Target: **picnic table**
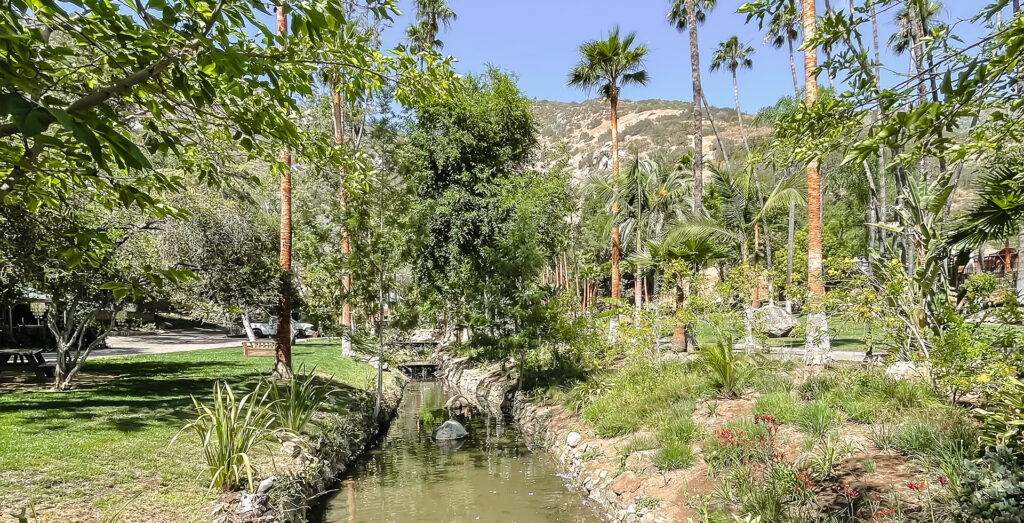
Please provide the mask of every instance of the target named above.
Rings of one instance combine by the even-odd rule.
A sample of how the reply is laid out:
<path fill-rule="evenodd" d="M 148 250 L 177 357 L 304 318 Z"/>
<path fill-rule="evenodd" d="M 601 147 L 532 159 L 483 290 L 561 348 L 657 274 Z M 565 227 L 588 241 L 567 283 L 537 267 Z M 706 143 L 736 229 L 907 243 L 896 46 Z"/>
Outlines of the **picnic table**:
<path fill-rule="evenodd" d="M 7 370 L 32 370 L 38 378 L 54 377 L 55 365 L 47 363 L 43 355 L 43 349 L 0 349 L 0 372 Z"/>

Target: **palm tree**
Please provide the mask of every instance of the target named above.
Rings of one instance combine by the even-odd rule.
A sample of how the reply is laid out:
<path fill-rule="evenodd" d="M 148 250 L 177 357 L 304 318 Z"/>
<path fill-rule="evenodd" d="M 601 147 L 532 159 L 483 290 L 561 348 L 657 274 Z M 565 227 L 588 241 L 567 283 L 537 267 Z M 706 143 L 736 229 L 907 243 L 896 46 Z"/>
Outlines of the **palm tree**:
<path fill-rule="evenodd" d="M 694 183 L 693 198 L 693 209 L 695 213 L 703 213 L 703 117 L 701 109 L 702 93 L 700 74 L 698 37 L 697 26 L 706 20 L 707 13 L 714 9 L 717 4 L 717 0 L 672 0 L 671 7 L 666 19 L 681 32 L 688 29 L 690 44 L 691 70 L 693 93 L 693 119 L 694 151 L 693 174 Z"/>
<path fill-rule="evenodd" d="M 676 316 L 672 340 L 673 349 L 677 352 L 690 352 L 691 346 L 688 340 L 696 338 L 692 332 L 687 331 L 686 323 L 680 316 L 686 308 L 694 279 L 715 262 L 726 257 L 727 253 L 715 234 L 693 234 L 689 233 L 703 222 L 708 229 L 718 229 L 707 217 L 689 216 L 683 219 L 695 220 L 683 232 L 666 237 L 659 243 L 651 246 L 652 257 L 660 260 L 664 266 L 670 267 L 675 291 L 674 307 Z"/>
<path fill-rule="evenodd" d="M 644 66 L 644 59 L 648 52 L 646 45 L 635 44 L 636 32 L 620 35 L 620 30 L 617 25 L 604 40 L 594 40 L 583 43 L 580 47 L 581 60 L 570 72 L 567 85 L 581 88 L 588 92 L 596 88 L 610 104 L 611 114 L 612 152 L 612 186 L 617 189 L 619 174 L 618 114 L 617 109 L 621 89 L 628 85 L 646 85 L 649 78 Z M 614 225 L 611 232 L 611 288 L 612 298 L 616 299 L 620 297 L 620 285 L 619 264 L 620 250 L 619 227 Z M 619 211 L 617 197 L 612 209 L 613 214 Z"/>
<path fill-rule="evenodd" d="M 808 246 L 808 259 L 809 313 L 807 321 L 806 335 L 805 359 L 809 364 L 822 365 L 831 359 L 831 348 L 825 313 L 821 309 L 824 292 L 822 269 L 821 188 L 821 180 L 818 168 L 818 159 L 813 159 L 807 164 Z M 805 104 L 810 107 L 817 103 L 818 88 L 816 75 L 817 67 L 817 60 L 815 48 L 809 45 L 804 52 L 805 80 Z M 816 34 L 816 8 L 814 0 L 803 0 L 802 21 L 805 41 L 813 39 Z"/>
<path fill-rule="evenodd" d="M 986 174 L 976 182 L 975 198 L 970 207 L 955 222 L 948 243 L 979 249 L 986 241 L 997 240 L 1006 240 L 1016 234 L 1018 242 L 1018 253 L 1024 253 L 1024 152 L 1014 151 L 997 159 Z M 1024 272 L 1018 259 L 1016 279 L 1016 290 L 1018 301 L 1024 302 Z M 1007 265 L 1007 272 L 1011 268 Z"/>
<path fill-rule="evenodd" d="M 442 44 L 437 38 L 441 29 L 448 30 L 453 22 L 457 20 L 457 14 L 446 4 L 445 0 L 415 0 L 417 23 L 407 28 L 407 36 L 409 40 L 417 44 L 422 52 L 440 48 Z"/>
<path fill-rule="evenodd" d="M 710 66 L 710 71 L 714 72 L 724 68 L 731 73 L 733 85 L 735 106 L 738 118 L 741 137 L 749 155 L 750 149 L 743 123 L 743 117 L 740 107 L 738 89 L 737 70 L 742 69 L 752 69 L 753 63 L 750 57 L 755 51 L 752 47 L 739 41 L 738 36 L 732 36 L 728 40 L 721 42 L 713 54 Z"/>
<path fill-rule="evenodd" d="M 784 5 L 771 16 L 768 25 L 768 31 L 764 41 L 776 49 L 780 49 L 784 45 L 788 45 L 788 51 L 794 90 L 794 95 L 799 96 L 800 89 L 795 62 L 794 42 L 799 38 L 799 28 L 800 18 L 797 12 L 795 0 L 785 0 Z"/>
<path fill-rule="evenodd" d="M 643 267 L 647 265 L 647 247 L 651 242 L 659 242 L 667 224 L 686 203 L 685 198 L 689 188 L 688 178 L 680 169 L 666 169 L 664 163 L 655 159 L 637 159 L 630 163 L 615 187 L 603 176 L 592 176 L 585 181 L 585 190 L 599 201 L 609 210 L 616 204 L 620 205 L 619 212 L 607 214 L 609 226 L 619 226 L 621 242 L 630 247 L 626 251 L 631 253 L 629 260 L 634 269 L 635 285 L 634 305 L 638 312 L 642 304 L 644 279 Z"/>
<path fill-rule="evenodd" d="M 291 281 L 291 250 L 292 236 L 291 213 L 292 209 L 291 194 L 291 169 L 292 159 L 290 150 L 286 147 L 281 154 L 280 181 L 281 213 L 280 218 L 280 261 L 281 277 L 279 295 L 276 343 L 275 348 L 275 360 L 272 373 L 276 378 L 286 379 L 292 377 L 291 352 L 291 313 L 290 309 Z M 280 47 L 284 51 L 287 32 L 287 19 L 285 13 L 285 5 L 283 0 L 276 5 L 276 29 L 278 37 L 281 38 Z"/>

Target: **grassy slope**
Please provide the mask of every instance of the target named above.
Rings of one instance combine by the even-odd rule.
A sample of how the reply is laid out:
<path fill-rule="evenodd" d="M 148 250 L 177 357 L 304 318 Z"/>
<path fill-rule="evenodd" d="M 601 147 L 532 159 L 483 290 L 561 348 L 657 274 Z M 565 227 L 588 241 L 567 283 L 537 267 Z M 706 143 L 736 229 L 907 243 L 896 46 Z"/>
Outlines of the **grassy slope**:
<path fill-rule="evenodd" d="M 206 489 L 207 478 L 198 440 L 192 433 L 184 434 L 172 447 L 167 445 L 186 421 L 194 416 L 191 394 L 203 400 L 210 397 L 213 381 L 224 378 L 236 391 L 249 390 L 270 367 L 270 357 L 243 358 L 239 347 L 156 355 L 130 356 L 89 361 L 86 371 L 118 376 L 110 381 L 65 393 L 47 391 L 0 393 L 0 502 L 5 516 L 32 500 L 37 508 L 59 506 L 65 515 L 80 505 L 93 507 L 80 517 L 111 516 L 130 502 L 126 513 L 138 514 L 135 510 L 151 510 L 159 519 L 193 520 L 217 494 Z M 318 373 L 333 374 L 336 380 L 355 388 L 367 388 L 377 372 L 370 366 L 338 357 L 339 346 L 324 344 L 301 344 L 293 349 L 294 368 L 316 366 Z"/>

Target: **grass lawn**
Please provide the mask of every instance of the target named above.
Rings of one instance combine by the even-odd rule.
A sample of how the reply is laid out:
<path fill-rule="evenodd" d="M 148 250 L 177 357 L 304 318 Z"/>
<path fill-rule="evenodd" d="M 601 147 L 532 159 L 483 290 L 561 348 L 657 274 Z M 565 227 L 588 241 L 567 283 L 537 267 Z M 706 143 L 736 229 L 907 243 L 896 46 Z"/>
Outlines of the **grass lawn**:
<path fill-rule="evenodd" d="M 867 324 L 842 321 L 829 321 L 830 336 L 833 350 L 842 351 L 862 352 L 866 351 L 865 339 L 867 335 Z M 805 344 L 805 337 L 799 336 L 769 339 L 769 343 L 774 347 L 780 347 L 803 348 Z M 712 344 L 716 342 L 713 330 L 709 327 L 703 325 L 698 328 L 698 341 L 703 344 Z M 797 331 L 803 333 L 806 318 L 800 315 L 797 319 L 799 326 Z"/>
<path fill-rule="evenodd" d="M 186 421 L 195 417 L 191 396 L 204 400 L 212 396 L 212 385 L 216 379 L 226 380 L 236 392 L 249 390 L 270 370 L 270 357 L 243 357 L 240 347 L 153 355 L 126 356 L 89 361 L 84 372 L 94 377 L 109 376 L 109 380 L 98 379 L 71 392 L 55 392 L 44 388 L 0 393 L 0 521 L 31 503 L 46 514 L 43 520 L 152 519 L 181 522 L 207 518 L 209 504 L 218 494 L 206 488 L 209 482 L 197 437 L 189 431 L 172 446 L 167 446 Z M 340 356 L 338 344 L 302 343 L 293 349 L 294 369 L 315 367 L 319 373 L 332 374 L 342 384 L 359 389 L 369 388 L 377 374 L 375 368 Z"/>

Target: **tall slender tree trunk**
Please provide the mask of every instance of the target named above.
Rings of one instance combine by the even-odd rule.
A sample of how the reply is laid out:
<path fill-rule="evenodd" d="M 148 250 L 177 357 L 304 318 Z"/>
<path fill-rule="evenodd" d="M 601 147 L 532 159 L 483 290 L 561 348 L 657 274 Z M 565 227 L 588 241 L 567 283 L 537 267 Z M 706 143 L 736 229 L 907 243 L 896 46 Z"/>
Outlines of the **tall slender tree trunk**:
<path fill-rule="evenodd" d="M 686 12 L 690 43 L 691 71 L 693 91 L 693 131 L 694 157 L 693 168 L 694 186 L 693 209 L 696 214 L 703 213 L 703 121 L 701 107 L 701 99 L 702 91 L 700 75 L 698 36 L 695 0 L 686 0 Z"/>
<path fill-rule="evenodd" d="M 351 306 L 346 297 L 351 290 L 351 274 L 346 270 L 342 276 L 342 290 L 346 295 L 339 320 L 342 329 L 341 356 L 351 356 L 355 354 L 352 348 L 350 335 L 351 323 Z M 344 143 L 344 118 L 340 92 L 340 83 L 335 76 L 332 86 L 332 112 L 336 145 L 341 149 Z M 346 174 L 344 164 L 338 166 L 339 200 L 339 209 L 344 217 L 347 208 Z M 350 248 L 347 227 L 342 219 L 341 226 L 341 252 L 343 259 L 347 259 L 350 253 Z"/>
<path fill-rule="evenodd" d="M 619 150 L 618 135 L 617 92 L 611 97 L 612 151 L 612 163 L 613 211 L 613 220 L 618 220 L 617 215 L 619 211 L 618 195 L 619 173 Z M 620 231 L 616 222 L 612 227 L 611 236 L 611 294 L 613 299 L 620 299 Z M 609 324 L 609 343 L 614 343 L 616 335 L 618 317 L 612 314 Z"/>
<path fill-rule="evenodd" d="M 793 39 L 787 35 L 786 40 L 788 45 L 789 55 L 793 84 L 795 96 L 799 96 L 799 90 L 800 92 L 799 84 L 795 62 L 795 53 L 793 43 Z"/>
<path fill-rule="evenodd" d="M 750 154 L 750 148 L 744 126 L 743 121 L 743 116 L 741 111 L 738 90 L 738 83 L 736 69 L 731 69 L 735 107 L 738 119 L 738 123 L 739 129 L 744 146 L 747 153 Z"/>
<path fill-rule="evenodd" d="M 806 331 L 805 362 L 814 365 L 822 365 L 831 360 L 831 348 L 825 312 L 821 309 L 823 305 L 824 286 L 822 270 L 821 203 L 821 183 L 817 159 L 812 159 L 807 166 L 808 202 L 808 258 L 809 310 Z M 804 50 L 805 82 L 805 97 L 807 106 L 814 106 L 817 102 L 817 80 L 814 74 L 817 68 L 816 49 L 812 46 Z M 816 13 L 814 0 L 803 0 L 802 20 L 805 40 L 814 39 L 816 32 Z"/>
<path fill-rule="evenodd" d="M 880 146 L 878 153 L 878 205 L 877 214 L 879 222 L 883 223 L 887 222 L 887 190 L 885 150 L 885 146 Z M 881 92 L 881 70 L 880 48 L 876 7 L 872 3 L 870 14 L 872 29 L 874 58 L 875 62 L 874 76 L 876 91 Z M 883 227 L 877 230 L 880 255 L 884 255 L 886 250 L 886 231 Z M 884 119 L 880 102 L 875 113 L 876 122 L 880 122 Z"/>
<path fill-rule="evenodd" d="M 701 98 L 704 109 L 707 115 L 717 142 L 722 153 L 723 160 L 727 169 L 730 169 L 730 164 L 728 155 L 723 141 L 719 132 L 709 104 L 706 97 L 702 91 L 701 93 Z"/>
<path fill-rule="evenodd" d="M 277 378 L 286 379 L 292 377 L 291 350 L 291 321 L 290 298 L 292 292 L 291 267 L 292 235 L 291 212 L 292 208 L 291 191 L 291 174 L 292 158 L 290 149 L 284 148 L 280 160 L 281 165 L 280 180 L 281 209 L 280 224 L 280 260 L 281 278 L 280 282 L 274 367 L 272 373 Z M 287 38 L 287 20 L 285 12 L 285 4 L 282 2 L 277 5 L 276 20 L 277 35 L 282 38 Z M 279 45 L 284 48 L 283 42 Z"/>
<path fill-rule="evenodd" d="M 1021 266 L 1021 254 L 1024 253 L 1024 223 L 1019 225 L 1018 234 L 1018 253 L 1016 269 L 1016 291 L 1018 303 L 1024 303 L 1024 271 Z"/>
<path fill-rule="evenodd" d="M 787 289 L 785 299 L 785 307 L 786 311 L 792 313 L 792 302 L 790 294 L 792 293 L 792 279 L 794 263 L 795 245 L 795 219 L 796 205 L 794 201 L 790 201 L 789 205 L 788 214 L 787 243 L 787 260 L 786 283 Z"/>
<path fill-rule="evenodd" d="M 672 341 L 673 350 L 677 352 L 687 352 L 688 348 L 685 324 L 677 317 L 686 305 L 687 293 L 687 283 L 685 279 L 680 273 L 675 276 L 675 299 L 674 308 L 677 316 L 674 326 Z"/>

